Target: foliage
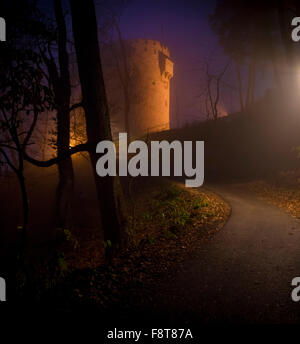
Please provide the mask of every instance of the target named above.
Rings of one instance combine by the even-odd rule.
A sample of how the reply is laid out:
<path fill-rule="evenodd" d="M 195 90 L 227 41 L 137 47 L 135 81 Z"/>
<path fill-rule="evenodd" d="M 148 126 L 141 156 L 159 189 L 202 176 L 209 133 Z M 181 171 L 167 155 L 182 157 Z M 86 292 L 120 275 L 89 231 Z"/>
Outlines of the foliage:
<path fill-rule="evenodd" d="M 15 30 L 10 37 L 9 43 L 1 45 L 0 76 L 0 166 L 8 166 L 15 174 L 19 183 L 22 202 L 23 220 L 21 235 L 18 243 L 17 262 L 18 268 L 22 268 L 24 264 L 27 239 L 27 228 L 29 216 L 29 204 L 25 179 L 24 174 L 24 155 L 27 148 L 31 143 L 32 135 L 40 114 L 53 108 L 53 98 L 51 89 L 47 86 L 39 54 L 33 50 L 29 43 L 28 35 L 30 36 L 32 20 L 32 7 L 26 2 L 28 11 L 20 24 L 16 23 Z M 30 276 L 27 275 L 25 279 L 30 280 Z M 24 27 L 27 29 L 23 32 Z"/>
<path fill-rule="evenodd" d="M 2 4 L 4 13 L 11 19 L 9 41 L 5 45 L 1 45 L 0 74 L 1 83 L 0 88 L 0 138 L 1 160 L 7 164 L 15 171 L 21 172 L 22 168 L 23 152 L 30 143 L 34 128 L 40 114 L 53 109 L 53 95 L 51 90 L 48 85 L 42 65 L 42 60 L 39 52 L 34 50 L 32 46 L 33 36 L 41 29 L 36 18 L 36 8 L 33 3 L 27 1 L 21 6 L 17 5 L 14 9 L 11 2 L 6 1 Z M 15 164 L 12 158 L 17 152 L 18 156 L 19 167 Z M 23 12 L 19 13 L 21 7 Z"/>
<path fill-rule="evenodd" d="M 269 57 L 273 53 L 274 45 L 279 43 L 278 34 L 278 26 L 276 1 L 272 4 L 267 0 L 259 1 L 243 2 L 236 0 L 220 0 L 217 4 L 216 8 L 213 14 L 210 18 L 210 23 L 212 28 L 218 35 L 220 44 L 223 48 L 225 53 L 237 61 L 241 63 L 254 54 L 262 59 Z"/>
<path fill-rule="evenodd" d="M 192 222 L 194 218 L 203 219 L 210 215 L 202 215 L 203 209 L 209 206 L 208 200 L 201 197 L 191 198 L 188 192 L 181 186 L 172 182 L 164 181 L 160 187 L 150 191 L 147 203 L 144 207 L 145 209 L 141 215 L 138 214 L 134 224 L 134 228 L 130 231 L 133 242 L 145 231 L 147 231 L 146 240 L 149 244 L 154 245 L 157 241 L 161 233 L 165 239 L 169 240 L 176 239 L 177 235 L 184 229 L 184 227 Z M 151 226 L 155 227 L 155 230 L 151 231 Z"/>
<path fill-rule="evenodd" d="M 58 240 L 62 245 L 66 244 L 69 246 L 71 246 L 71 249 L 77 249 L 79 245 L 78 241 L 71 231 L 72 230 L 70 230 L 66 228 L 58 228 L 56 229 Z"/>

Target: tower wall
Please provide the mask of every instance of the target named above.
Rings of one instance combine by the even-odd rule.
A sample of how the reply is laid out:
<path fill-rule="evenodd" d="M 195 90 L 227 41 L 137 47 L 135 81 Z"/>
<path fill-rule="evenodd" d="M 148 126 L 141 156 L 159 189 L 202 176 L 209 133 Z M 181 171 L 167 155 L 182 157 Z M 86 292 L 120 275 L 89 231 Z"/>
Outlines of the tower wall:
<path fill-rule="evenodd" d="M 139 40 L 126 41 L 126 50 L 127 62 L 129 73 L 129 87 L 130 109 L 129 114 L 130 132 L 132 136 L 139 136 L 144 135 L 148 132 L 165 130 L 169 128 L 170 90 L 170 80 L 173 75 L 173 63 L 170 59 L 170 54 L 169 49 L 158 41 L 137 39 Z M 122 80 L 124 73 L 122 74 L 123 63 L 120 51 L 116 48 L 105 51 L 102 55 L 104 75 L 112 122 L 112 127 L 114 136 L 125 128 L 124 119 L 124 96 Z"/>

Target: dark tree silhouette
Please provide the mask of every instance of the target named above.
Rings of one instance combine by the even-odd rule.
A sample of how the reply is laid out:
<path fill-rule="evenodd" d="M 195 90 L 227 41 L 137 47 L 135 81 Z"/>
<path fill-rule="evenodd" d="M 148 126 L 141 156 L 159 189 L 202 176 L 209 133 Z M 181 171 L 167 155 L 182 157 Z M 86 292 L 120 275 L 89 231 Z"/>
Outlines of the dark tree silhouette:
<path fill-rule="evenodd" d="M 0 77 L 2 81 L 0 88 L 0 148 L 1 162 L 7 164 L 16 175 L 20 186 L 23 209 L 23 224 L 21 230 L 21 238 L 19 250 L 19 260 L 23 259 L 26 245 L 29 211 L 29 205 L 27 191 L 24 174 L 24 152 L 29 144 L 36 124 L 39 116 L 46 110 L 51 110 L 53 105 L 52 101 L 53 99 L 51 91 L 43 81 L 44 77 L 42 70 L 40 68 L 40 56 L 29 49 L 10 46 L 5 50 L 7 59 L 0 64 Z M 14 155 L 18 159 L 13 159 Z"/>
<path fill-rule="evenodd" d="M 96 144 L 101 140 L 112 140 L 109 113 L 100 58 L 100 52 L 97 34 L 97 22 L 93 0 L 88 0 L 83 3 L 75 0 L 70 0 L 74 40 L 78 66 L 79 76 L 81 84 L 83 105 L 85 113 L 88 143 L 94 145 L 94 149 L 89 151 L 99 202 L 106 249 L 106 256 L 108 260 L 124 242 L 125 236 L 126 218 L 124 208 L 123 196 L 119 180 L 117 177 L 108 176 L 100 178 L 97 174 L 95 169 L 97 161 L 99 157 L 96 153 Z"/>
<path fill-rule="evenodd" d="M 15 173 L 20 187 L 23 215 L 23 222 L 20 228 L 21 233 L 20 240 L 18 244 L 18 264 L 24 264 L 23 260 L 25 253 L 27 237 L 29 214 L 29 204 L 25 177 L 24 174 L 24 162 L 26 150 L 31 143 L 31 139 L 38 119 L 45 111 L 53 109 L 53 95 L 44 77 L 44 73 L 41 67 L 41 56 L 32 48 L 32 33 L 39 28 L 36 16 L 37 10 L 35 2 L 27 1 L 19 2 L 13 1 L 2 1 L 0 5 L 1 14 L 4 15 L 9 24 L 7 27 L 7 33 L 8 41 L 0 45 L 0 163 L 8 165 L 11 170 Z"/>
<path fill-rule="evenodd" d="M 217 73 L 212 74 L 210 71 L 210 63 L 206 62 L 206 79 L 205 102 L 207 116 L 207 120 L 211 118 L 215 121 L 219 116 L 219 109 L 218 109 L 220 97 L 220 84 L 228 68 L 229 64 L 229 63 L 226 64 L 222 70 Z"/>
<path fill-rule="evenodd" d="M 50 81 L 54 91 L 57 114 L 57 155 L 59 158 L 65 153 L 69 151 L 70 139 L 70 103 L 71 91 L 69 67 L 69 57 L 67 49 L 67 33 L 65 20 L 62 7 L 61 0 L 54 0 L 54 10 L 57 26 L 57 37 L 58 57 L 59 71 L 52 54 L 48 58 L 44 52 L 43 54 L 43 58 L 48 70 Z M 59 181 L 57 189 L 57 208 L 58 226 L 62 228 L 67 228 L 68 217 L 70 210 L 70 206 L 72 195 L 74 179 L 72 160 L 71 156 L 65 156 L 64 158 L 59 160 L 58 165 L 59 177 Z"/>
<path fill-rule="evenodd" d="M 281 43 L 279 32 L 279 28 L 277 12 L 277 2 L 272 2 L 265 0 L 259 1 L 243 2 L 236 0 L 220 0 L 217 4 L 216 8 L 210 19 L 211 28 L 218 34 L 220 44 L 223 48 L 225 53 L 233 59 L 236 65 L 237 77 L 240 97 L 241 109 L 245 106 L 250 106 L 254 99 L 255 80 L 257 65 L 260 63 L 270 62 L 273 68 L 274 76 L 278 88 L 281 88 L 281 82 L 277 59 L 279 52 L 278 48 Z M 240 70 L 240 65 L 248 65 L 248 83 L 245 101 L 243 100 Z"/>
<path fill-rule="evenodd" d="M 56 113 L 55 116 L 57 124 L 56 137 L 57 160 L 48 165 L 29 157 L 26 151 L 23 152 L 25 158 L 31 163 L 38 166 L 50 166 L 55 163 L 58 165 L 59 181 L 56 194 L 57 196 L 56 208 L 57 218 L 57 226 L 63 228 L 67 227 L 68 217 L 72 194 L 74 176 L 71 156 L 69 155 L 70 141 L 70 112 L 76 105 L 70 106 L 71 89 L 69 67 L 69 56 L 67 46 L 67 33 L 65 19 L 62 7 L 61 0 L 53 0 L 54 13 L 56 25 L 49 24 L 49 18 L 47 18 L 39 11 L 34 2 L 25 2 L 28 4 L 23 6 L 23 12 L 27 13 L 30 9 L 31 16 L 30 20 L 26 21 L 18 16 L 18 23 L 17 27 L 21 25 L 23 29 L 18 32 L 20 37 L 30 36 L 30 45 L 36 56 L 39 56 L 38 62 L 40 71 L 43 75 L 49 88 L 53 91 L 53 109 Z M 32 127 L 32 134 L 36 128 Z M 37 125 L 37 121 L 33 124 Z"/>
<path fill-rule="evenodd" d="M 101 14 L 102 23 L 100 33 L 100 39 L 103 46 L 111 51 L 112 58 L 114 61 L 113 65 L 117 72 L 123 95 L 123 101 L 124 107 L 123 109 L 124 129 L 128 136 L 129 141 L 131 136 L 130 113 L 131 109 L 132 83 L 134 82 L 132 73 L 132 69 L 129 62 L 129 50 L 130 48 L 124 39 L 120 27 L 120 22 L 122 14 L 128 4 L 129 0 L 121 0 L 114 2 L 104 0 L 97 3 L 99 11 Z"/>

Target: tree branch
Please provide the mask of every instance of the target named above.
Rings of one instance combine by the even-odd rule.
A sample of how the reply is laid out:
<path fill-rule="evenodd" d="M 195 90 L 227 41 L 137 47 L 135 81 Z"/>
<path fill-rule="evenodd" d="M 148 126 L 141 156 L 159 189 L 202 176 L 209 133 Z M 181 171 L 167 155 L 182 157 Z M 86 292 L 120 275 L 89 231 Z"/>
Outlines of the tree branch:
<path fill-rule="evenodd" d="M 26 147 L 32 135 L 37 122 L 38 116 L 38 111 L 35 110 L 34 113 L 33 121 L 32 122 L 24 140 L 22 146 L 23 149 L 26 149 Z"/>
<path fill-rule="evenodd" d="M 7 163 L 14 172 L 17 173 L 19 172 L 17 168 L 13 165 L 8 157 L 8 156 L 4 150 L 0 147 L 0 152 L 4 157 Z"/>
<path fill-rule="evenodd" d="M 69 149 L 67 152 L 63 152 L 60 156 L 61 157 L 57 157 L 44 161 L 38 160 L 31 157 L 24 151 L 23 153 L 24 155 L 24 159 L 28 162 L 36 166 L 41 167 L 48 167 L 52 166 L 56 164 L 60 161 L 77 153 L 87 151 L 87 152 L 91 151 L 94 146 L 95 149 L 96 144 L 86 143 L 82 144 L 80 144 Z"/>
<path fill-rule="evenodd" d="M 83 102 L 78 102 L 80 103 L 76 103 L 71 106 L 69 110 L 70 112 L 78 108 L 83 107 L 84 107 L 84 106 Z"/>

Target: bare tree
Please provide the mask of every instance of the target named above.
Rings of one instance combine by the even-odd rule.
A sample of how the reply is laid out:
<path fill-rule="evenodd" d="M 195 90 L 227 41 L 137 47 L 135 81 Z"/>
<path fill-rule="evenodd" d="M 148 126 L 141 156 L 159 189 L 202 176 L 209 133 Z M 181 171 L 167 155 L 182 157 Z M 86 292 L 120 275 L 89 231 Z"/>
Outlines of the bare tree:
<path fill-rule="evenodd" d="M 34 129 L 38 120 L 39 115 L 47 110 L 51 110 L 53 105 L 52 101 L 53 99 L 51 90 L 46 86 L 43 73 L 39 66 L 40 56 L 36 54 L 29 49 L 12 49 L 9 62 L 1 65 L 1 78 L 6 81 L 1 83 L 0 94 L 0 148 L 1 162 L 7 164 L 17 177 L 20 187 L 23 211 L 23 221 L 21 233 L 21 240 L 19 244 L 19 262 L 23 260 L 26 244 L 29 213 L 29 205 L 24 173 L 24 153 L 30 142 Z"/>
<path fill-rule="evenodd" d="M 102 11 L 106 13 L 103 15 L 105 18 L 105 24 L 101 31 L 102 41 L 104 44 L 105 49 L 110 49 L 114 64 L 120 83 L 123 95 L 123 102 L 124 106 L 123 110 L 124 128 L 127 133 L 129 140 L 131 135 L 130 121 L 131 99 L 131 87 L 133 80 L 129 60 L 129 50 L 130 48 L 124 39 L 120 27 L 120 23 L 121 17 L 128 3 L 128 0 L 122 0 L 113 5 L 105 1 L 100 2 Z"/>
<path fill-rule="evenodd" d="M 65 19 L 62 7 L 61 0 L 53 0 L 55 18 L 56 22 L 57 32 L 54 36 L 54 42 L 50 39 L 46 39 L 42 38 L 39 43 L 39 50 L 47 71 L 47 76 L 50 86 L 53 90 L 55 98 L 56 119 L 57 127 L 56 138 L 57 154 L 59 158 L 65 153 L 69 151 L 70 141 L 70 103 L 71 91 L 69 65 L 69 55 L 67 49 L 67 33 Z M 59 181 L 56 194 L 57 222 L 58 227 L 65 228 L 67 225 L 67 221 L 69 213 L 74 180 L 74 174 L 71 156 L 65 156 L 64 159 L 59 159 L 58 165 Z M 55 43 L 55 48 L 57 47 L 58 65 L 57 67 L 56 59 L 52 53 L 53 43 Z"/>
<path fill-rule="evenodd" d="M 218 107 L 220 98 L 220 87 L 222 79 L 224 76 L 229 65 L 229 63 L 227 63 L 223 69 L 220 72 L 216 73 L 211 73 L 210 70 L 210 61 L 206 62 L 206 70 L 205 68 L 206 75 L 206 87 L 205 94 L 206 96 L 205 101 L 205 105 L 207 113 L 207 119 L 211 118 L 215 121 L 219 116 L 219 111 Z"/>
<path fill-rule="evenodd" d="M 254 96 L 255 79 L 256 71 L 256 62 L 254 57 L 252 57 L 252 58 L 249 65 L 248 78 L 248 85 L 246 99 L 246 108 L 253 104 Z"/>
<path fill-rule="evenodd" d="M 244 102 L 243 93 L 243 86 L 242 82 L 241 73 L 240 65 L 236 60 L 235 62 L 235 66 L 237 78 L 238 88 L 240 104 L 240 110 L 243 111 L 245 106 Z"/>
<path fill-rule="evenodd" d="M 52 61 L 47 63 L 49 73 L 51 73 L 57 107 L 57 151 L 58 157 L 69 150 L 70 142 L 70 102 L 71 92 L 69 66 L 69 56 L 67 50 L 67 33 L 65 20 L 62 8 L 61 0 L 54 0 L 54 11 L 56 19 L 58 35 L 57 40 L 58 51 L 59 69 L 60 75 L 58 72 Z M 70 210 L 70 206 L 72 195 L 74 180 L 74 175 L 72 161 L 71 157 L 66 157 L 58 162 L 59 182 L 57 189 L 57 205 L 58 225 L 64 229 L 67 225 L 68 217 Z"/>
<path fill-rule="evenodd" d="M 54 164 L 58 165 L 59 180 L 56 192 L 56 204 L 57 226 L 63 228 L 68 226 L 70 209 L 74 180 L 74 174 L 70 148 L 70 112 L 81 106 L 81 103 L 70 105 L 71 95 L 71 86 L 69 66 L 69 60 L 68 41 L 65 17 L 62 6 L 61 0 L 53 0 L 54 12 L 56 24 L 55 28 L 49 26 L 46 19 L 40 14 L 39 21 L 41 29 L 33 35 L 38 47 L 38 52 L 41 56 L 40 67 L 49 86 L 53 90 L 54 98 L 54 105 L 56 124 L 56 130 L 53 134 L 52 140 L 57 151 L 57 158 L 46 161 L 39 161 L 29 156 L 28 152 L 24 152 L 25 159 L 36 166 L 50 166 Z M 45 138 L 44 136 L 43 148 L 45 144 Z M 43 134 L 48 135 L 45 131 Z"/>

